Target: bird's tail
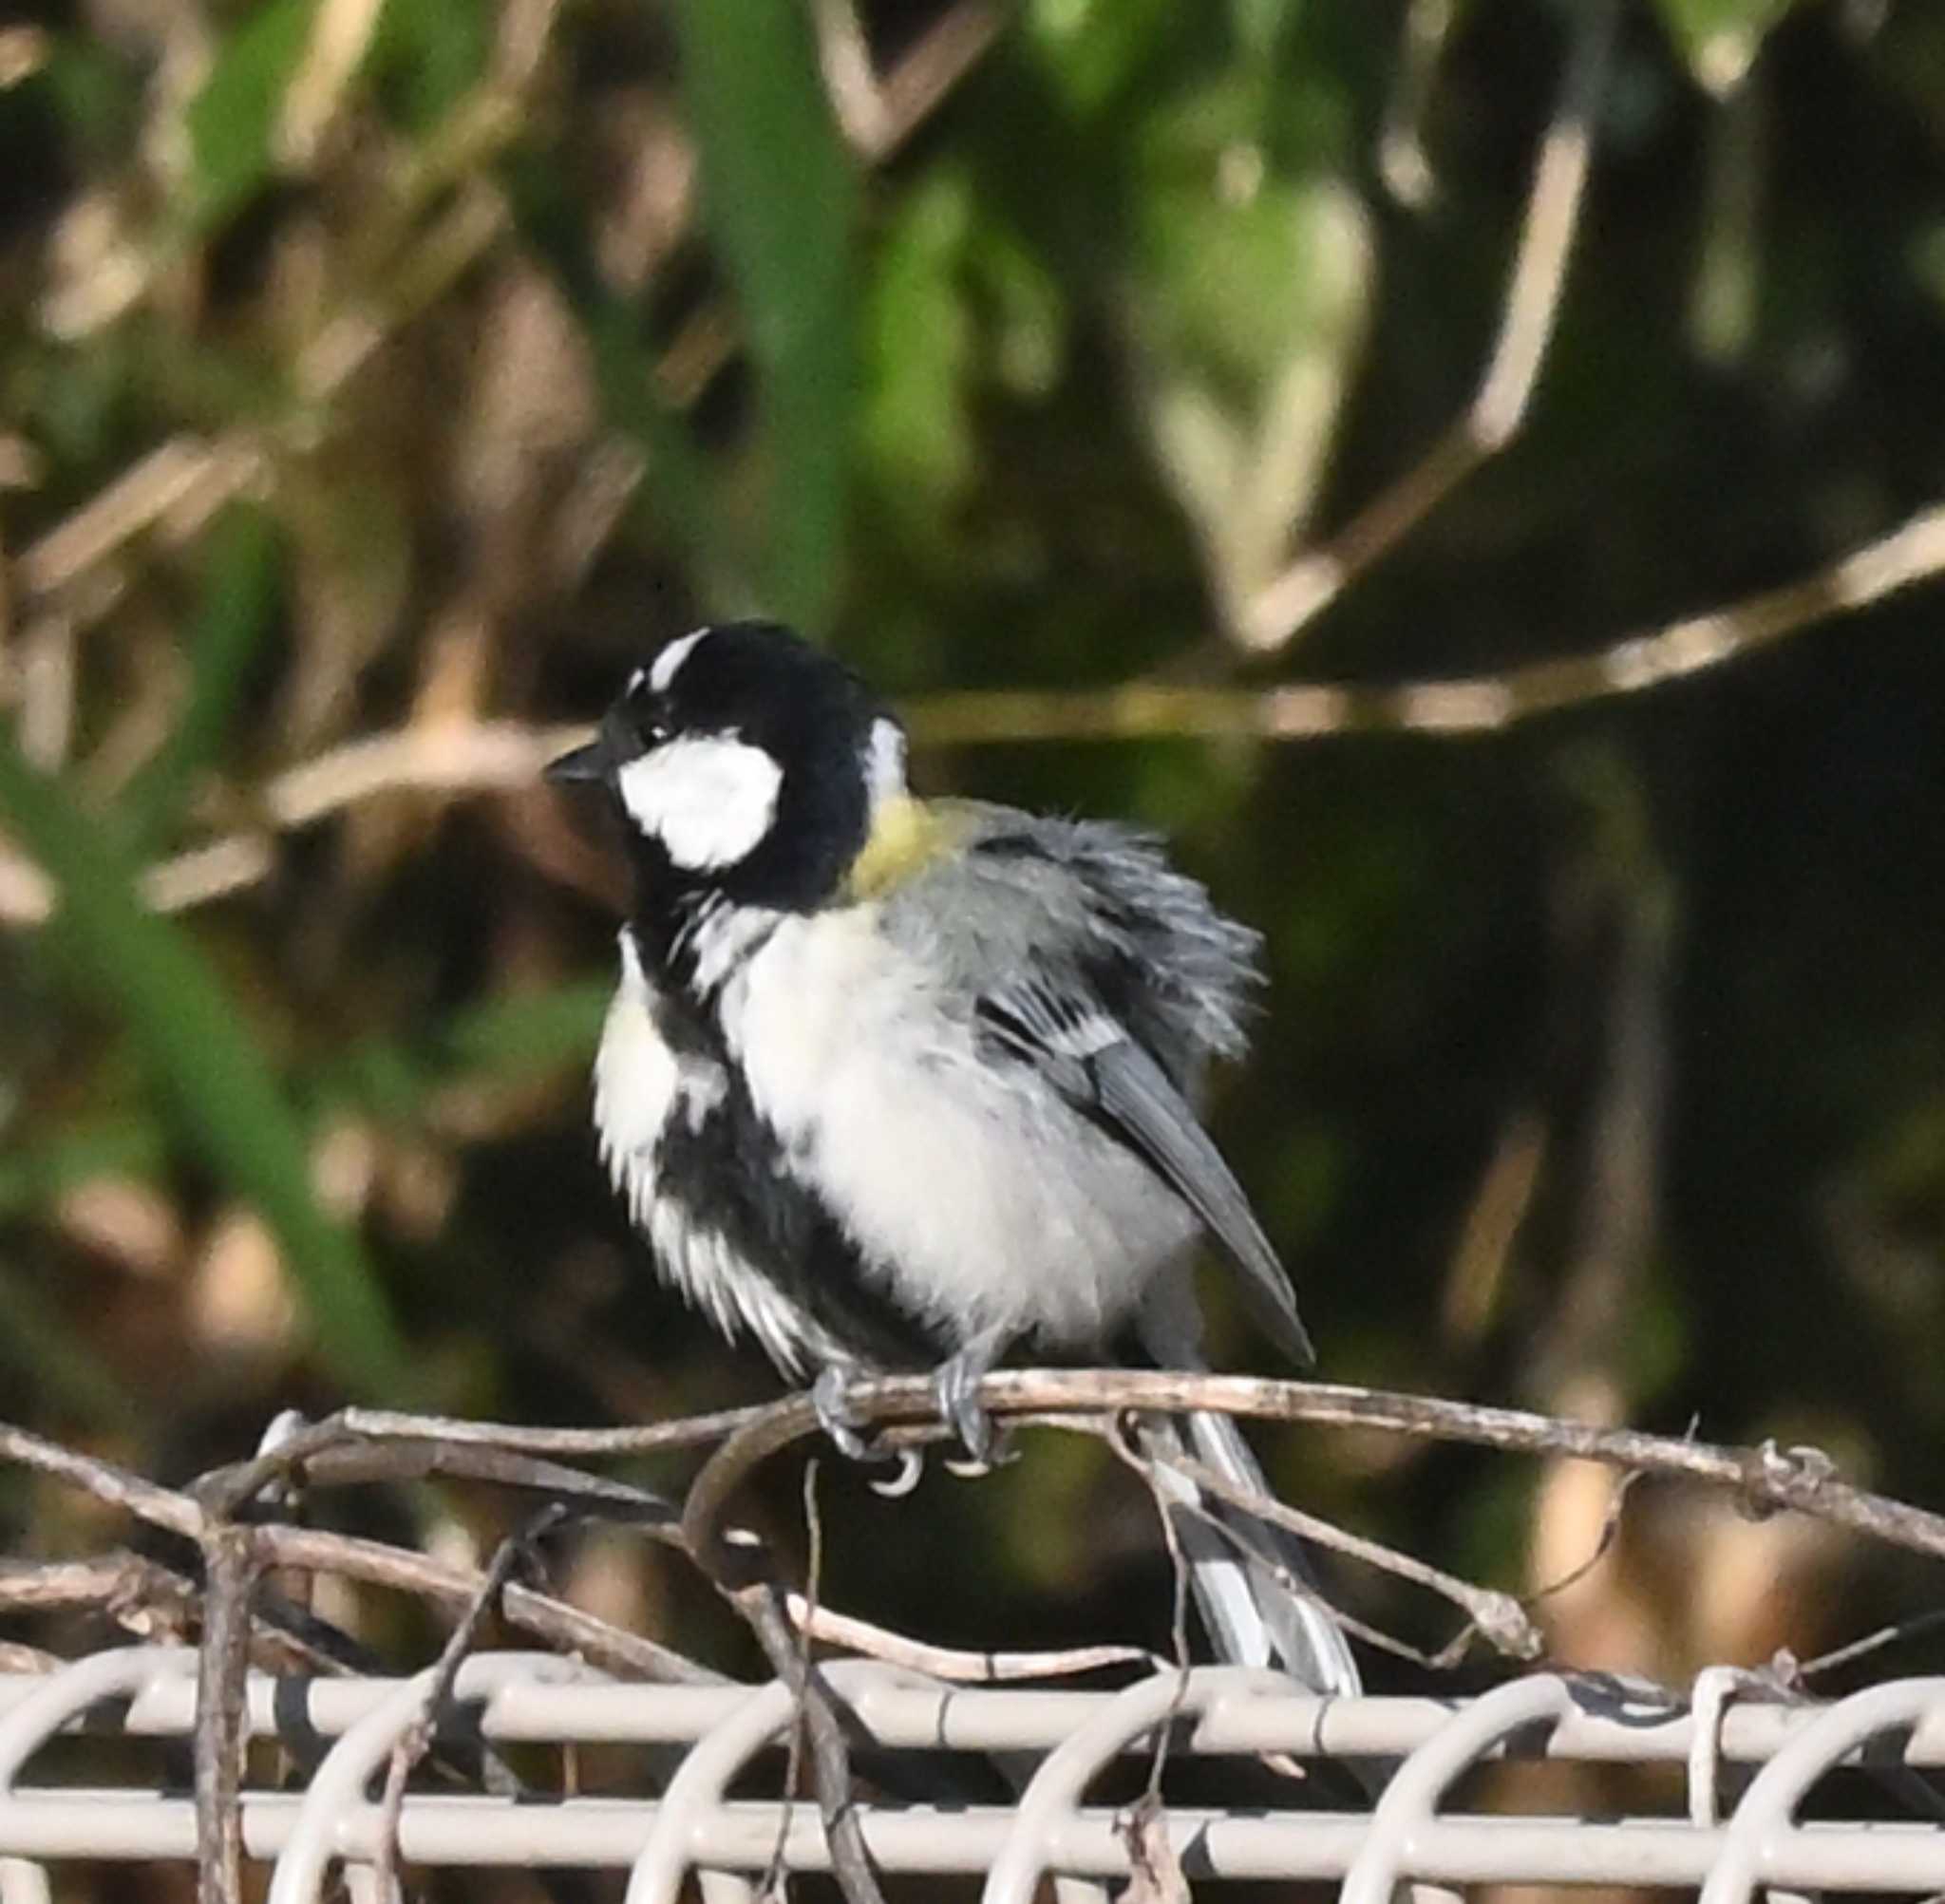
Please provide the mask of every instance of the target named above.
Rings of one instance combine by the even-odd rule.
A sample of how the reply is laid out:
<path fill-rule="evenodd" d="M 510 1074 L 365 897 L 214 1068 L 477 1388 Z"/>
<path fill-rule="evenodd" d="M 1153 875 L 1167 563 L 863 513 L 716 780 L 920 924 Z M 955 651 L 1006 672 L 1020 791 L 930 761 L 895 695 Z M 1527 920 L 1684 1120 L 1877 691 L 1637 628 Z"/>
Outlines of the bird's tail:
<path fill-rule="evenodd" d="M 1267 1479 L 1237 1423 L 1227 1416 L 1192 1411 L 1180 1417 L 1145 1416 L 1138 1431 L 1139 1443 L 1151 1460 L 1203 1624 L 1218 1653 L 1228 1664 L 1278 1667 L 1312 1691 L 1348 1697 L 1361 1692 L 1361 1677 L 1344 1632 L 1319 1592 L 1304 1546 L 1294 1536 L 1207 1493 L 1175 1464 L 1184 1452 L 1240 1490 L 1269 1496 Z M 1141 1331 L 1146 1350 L 1164 1367 L 1195 1369 L 1203 1366 L 1192 1330 L 1186 1332 L 1158 1310 L 1142 1319 Z"/>

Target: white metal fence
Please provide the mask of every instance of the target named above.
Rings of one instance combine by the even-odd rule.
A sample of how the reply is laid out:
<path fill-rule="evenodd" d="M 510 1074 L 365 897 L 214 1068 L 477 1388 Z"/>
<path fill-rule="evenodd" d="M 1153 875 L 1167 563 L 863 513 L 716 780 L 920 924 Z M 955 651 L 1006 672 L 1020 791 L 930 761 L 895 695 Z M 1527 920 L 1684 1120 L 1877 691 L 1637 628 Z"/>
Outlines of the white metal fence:
<path fill-rule="evenodd" d="M 1152 1750 L 1159 1727 L 1172 1723 L 1170 1761 L 1266 1754 L 1376 1763 L 1384 1784 L 1373 1810 L 1317 1810 L 1308 1781 L 1291 1780 L 1288 1810 L 1252 1786 L 1248 1809 L 1167 1803 L 1162 1824 L 1191 1883 L 1283 1877 L 1336 1880 L 1351 1904 L 1384 1904 L 1400 1879 L 1699 1887 L 1705 1904 L 1728 1904 L 1765 1888 L 1918 1894 L 1945 1891 L 1945 1813 L 1916 1771 L 1945 1765 L 1945 1679 L 1893 1680 L 1828 1706 L 1781 1701 L 1739 1674 L 1705 1673 L 1686 1707 L 1618 1682 L 1535 1674 L 1471 1700 L 1308 1698 L 1273 1676 L 1215 1668 L 1146 1678 L 1119 1692 L 956 1688 L 857 1660 L 827 1668 L 865 1736 L 898 1754 L 994 1753 L 1023 1771 L 1016 1803 L 942 1807 L 862 1800 L 864 1841 L 884 1873 L 984 1875 L 991 1904 L 1029 1904 L 1044 1876 L 1058 1876 L 1063 1900 L 1101 1896 L 1130 1869 L 1125 1813 L 1090 1790 L 1114 1763 Z M 555 1655 L 491 1652 L 465 1662 L 448 1720 L 476 1742 L 663 1746 L 674 1768 L 657 1789 L 615 1796 L 504 1797 L 479 1791 L 407 1792 L 400 1819 L 399 1854 L 417 1867 L 544 1866 L 626 1873 L 629 1904 L 673 1899 L 693 1872 L 710 1904 L 748 1897 L 775 1857 L 801 1871 L 827 1866 L 816 1805 L 735 1795 L 731 1787 L 788 1732 L 793 1709 L 784 1686 L 701 1687 L 621 1683 Z M 114 1787 L 65 1781 L 61 1767 L 92 1756 L 46 1750 L 56 1735 L 84 1725 L 149 1739 L 187 1739 L 195 1717 L 195 1655 L 184 1649 L 137 1648 L 100 1653 L 47 1675 L 0 1676 L 0 1904 L 40 1904 L 61 1860 L 190 1859 L 196 1852 L 192 1798 L 161 1781 Z M 340 1860 L 357 1895 L 381 1826 L 374 1779 L 422 1706 L 430 1681 L 254 1677 L 246 1696 L 253 1738 L 280 1738 L 312 1772 L 300 1790 L 274 1789 L 255 1759 L 240 1802 L 246 1855 L 274 1864 L 270 1904 L 310 1904 Z M 1628 1783 L 1668 1796 L 1658 1815 L 1593 1818 L 1445 1808 L 1466 1773 L 1493 1757 L 1669 1767 L 1680 1775 Z M 1868 1762 L 1890 1791 L 1855 1777 L 1821 1790 L 1814 1821 L 1798 1817 L 1806 1797 L 1837 1768 Z"/>

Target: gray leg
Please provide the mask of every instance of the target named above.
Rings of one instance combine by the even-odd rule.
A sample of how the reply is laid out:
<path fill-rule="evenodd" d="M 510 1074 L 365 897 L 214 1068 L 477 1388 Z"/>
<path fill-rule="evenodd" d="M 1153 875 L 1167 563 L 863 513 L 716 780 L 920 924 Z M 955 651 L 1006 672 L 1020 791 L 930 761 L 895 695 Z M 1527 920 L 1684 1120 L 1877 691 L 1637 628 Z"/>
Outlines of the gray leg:
<path fill-rule="evenodd" d="M 1011 1341 L 1010 1330 L 990 1329 L 974 1337 L 936 1369 L 933 1378 L 941 1419 L 958 1437 L 973 1463 L 981 1467 L 991 1465 L 997 1440 L 992 1422 L 979 1405 L 977 1390 L 984 1376 L 991 1371 Z"/>
<path fill-rule="evenodd" d="M 848 1407 L 845 1390 L 858 1372 L 839 1364 L 829 1364 L 818 1372 L 810 1391 L 820 1426 L 840 1452 L 853 1461 L 867 1461 L 875 1458 L 857 1419 Z"/>

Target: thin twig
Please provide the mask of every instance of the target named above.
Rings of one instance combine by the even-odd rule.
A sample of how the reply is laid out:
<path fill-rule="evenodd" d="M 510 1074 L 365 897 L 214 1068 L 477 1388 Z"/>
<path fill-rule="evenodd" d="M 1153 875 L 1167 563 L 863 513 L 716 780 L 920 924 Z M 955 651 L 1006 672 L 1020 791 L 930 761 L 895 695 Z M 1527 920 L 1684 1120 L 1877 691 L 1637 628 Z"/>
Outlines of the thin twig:
<path fill-rule="evenodd" d="M 1497 337 L 1478 389 L 1467 407 L 1420 462 L 1367 506 L 1326 545 L 1302 554 L 1241 609 L 1234 633 L 1243 646 L 1261 653 L 1280 649 L 1339 594 L 1347 583 L 1385 555 L 1470 473 L 1504 446 L 1522 424 L 1555 327 L 1589 168 L 1595 119 L 1618 8 L 1615 0 L 1588 0 L 1575 11 L 1576 24 L 1556 109 L 1540 143 Z"/>
<path fill-rule="evenodd" d="M 158 1486 L 112 1463 L 72 1450 L 12 1424 L 0 1422 L 0 1463 L 24 1466 L 72 1485 L 104 1504 L 130 1513 L 140 1519 L 192 1540 L 200 1540 L 205 1525 L 203 1513 L 189 1497 Z"/>
<path fill-rule="evenodd" d="M 429 1479 L 463 1479 L 554 1497 L 559 1504 L 663 1537 L 671 1534 L 679 1513 L 665 1498 L 633 1485 L 505 1448 L 465 1443 L 455 1444 L 429 1438 L 406 1438 L 380 1442 L 365 1441 L 322 1451 L 305 1460 L 297 1470 L 306 1485 L 328 1488 L 377 1482 L 399 1484 Z"/>
<path fill-rule="evenodd" d="M 1738 1448 L 1562 1420 L 1536 1413 L 1363 1387 L 1217 1374 L 1113 1369 L 996 1371 L 981 1385 L 982 1406 L 1017 1422 L 1073 1416 L 1078 1426 L 1118 1409 L 1204 1410 L 1248 1418 L 1360 1428 L 1671 1474 L 1738 1491 L 1756 1506 L 1799 1511 L 1917 1552 L 1945 1559 L 1945 1517 L 1849 1485 L 1810 1451 Z M 455 1423 L 455 1439 L 514 1450 L 599 1456 L 719 1442 L 684 1502 L 683 1532 L 692 1555 L 717 1544 L 716 1522 L 750 1472 L 785 1447 L 819 1431 L 815 1408 L 802 1396 L 633 1430 L 555 1430 L 480 1423 Z M 936 1433 L 935 1399 L 928 1378 L 909 1375 L 855 1384 L 846 1399 L 861 1421 L 906 1424 L 921 1439 Z M 352 1410 L 294 1437 L 293 1451 L 341 1443 L 349 1436 L 427 1438 L 448 1425 L 443 1418 Z M 238 1487 L 246 1496 L 279 1472 L 277 1458 L 215 1473 L 202 1498 L 215 1503 Z M 37 1454 L 35 1464 L 79 1463 L 84 1473 L 97 1465 L 0 1423 L 0 1461 L 19 1443 Z M 153 1489 L 181 1531 L 194 1535 L 198 1520 L 187 1499 Z M 108 1470 L 114 1492 L 148 1486 L 116 1470 Z"/>
<path fill-rule="evenodd" d="M 806 1532 L 805 1585 L 803 1595 L 785 1594 L 784 1605 L 802 1635 L 801 1657 L 804 1671 L 808 1671 L 818 1619 L 822 1574 L 823 1531 L 818 1495 L 821 1462 L 815 1456 L 805 1462 L 801 1490 Z M 801 1781 L 804 1739 L 803 1714 L 800 1706 L 790 1726 L 778 1830 L 761 1895 L 767 1900 L 786 1895 L 786 1844 Z"/>
<path fill-rule="evenodd" d="M 226 1523 L 210 1528 L 202 1542 L 205 1574 L 204 1620 L 199 1653 L 193 1742 L 198 1853 L 198 1904 L 241 1904 L 241 1775 L 246 1735 L 243 1707 L 250 1631 L 249 1606 L 262 1563 L 253 1527 Z"/>
<path fill-rule="evenodd" d="M 265 1524 L 251 1528 L 261 1566 L 328 1573 L 426 1598 L 461 1613 L 479 1593 L 482 1574 L 360 1536 L 303 1527 Z M 543 1593 L 511 1583 L 502 1597 L 508 1624 L 616 1673 L 675 1683 L 720 1684 L 722 1676 L 645 1637 L 634 1635 Z M 160 1488 L 107 1462 L 74 1452 L 10 1424 L 0 1423 L 0 1464 L 11 1462 L 52 1476 L 147 1523 L 200 1543 L 211 1521 L 202 1504 L 189 1494 Z M 291 1469 L 282 1447 L 244 1466 L 252 1470 L 252 1485 L 236 1490 L 211 1489 L 211 1511 L 217 1520 Z M 299 1430 L 293 1444 L 316 1431 Z"/>
<path fill-rule="evenodd" d="M 785 1612 L 784 1593 L 766 1583 L 725 1590 L 725 1596 L 746 1619 L 778 1677 L 790 1687 L 806 1741 L 833 1874 L 849 1904 L 885 1904 L 864 1840 L 857 1811 L 848 1747 L 837 1696 L 821 1672 L 802 1649 Z"/>
<path fill-rule="evenodd" d="M 188 1643 L 201 1618 L 202 1590 L 198 1582 L 147 1555 L 123 1550 L 84 1560 L 0 1563 L 0 1613 L 96 1612 L 147 1643 Z M 377 1663 L 365 1649 L 306 1610 L 271 1592 L 260 1592 L 251 1616 L 252 1661 L 270 1669 L 322 1674 L 372 1668 Z"/>
<path fill-rule="evenodd" d="M 801 1594 L 787 1594 L 785 1604 L 792 1620 L 821 1643 L 954 1684 L 993 1685 L 1084 1675 L 1126 1665 L 1163 1669 L 1174 1663 L 1141 1647 L 1105 1644 L 1051 1650 L 974 1650 L 938 1646 L 821 1605 L 813 1610 Z"/>
<path fill-rule="evenodd" d="M 437 1561 L 420 1554 L 368 1538 L 318 1529 L 263 1525 L 255 1529 L 266 1565 L 301 1567 L 428 1599 L 460 1615 L 477 1598 L 483 1576 L 480 1570 Z M 579 1609 L 517 1582 L 509 1582 L 500 1598 L 506 1623 L 560 1650 L 576 1654 L 616 1675 L 676 1684 L 708 1685 L 724 1684 L 724 1676 L 645 1636 L 631 1633 Z"/>
<path fill-rule="evenodd" d="M 931 747 L 1172 738 L 1312 741 L 1349 734 L 1405 733 L 1461 738 L 1500 732 L 1540 717 L 1658 688 L 1736 661 L 1839 613 L 1854 612 L 1935 577 L 1945 566 L 1945 504 L 1934 504 L 1803 577 L 1706 612 L 1630 632 L 1593 653 L 1540 660 L 1497 672 L 1375 686 L 1294 683 L 1259 689 L 1138 681 L 1097 690 L 956 690 L 917 699 L 905 709 L 916 745 Z M 547 759 L 588 737 L 587 726 L 456 722 L 369 736 L 336 746 L 273 778 L 255 798 L 266 827 L 220 838 L 154 865 L 144 877 L 145 896 L 161 911 L 200 905 L 257 884 L 274 866 L 274 839 L 371 800 L 410 792 L 454 795 L 519 791 L 534 783 Z M 52 888 L 34 864 L 0 847 L 0 924 L 39 925 L 52 910 Z M 642 1430 L 641 1452 L 676 1445 L 652 1427 Z"/>
<path fill-rule="evenodd" d="M 1281 1527 L 1316 1545 L 1335 1551 L 1426 1589 L 1455 1604 L 1497 1650 L 1510 1657 L 1531 1661 L 1544 1650 L 1544 1642 L 1517 1599 L 1501 1592 L 1475 1585 L 1416 1558 L 1248 1488 L 1238 1486 L 1213 1468 L 1186 1454 L 1148 1458 L 1192 1480 L 1199 1489 L 1269 1524 Z M 1254 1546 L 1245 1547 L 1249 1556 L 1288 1580 L 1289 1571 L 1271 1554 Z M 1212 1516 L 1209 1523 L 1240 1546 L 1244 1543 L 1237 1530 Z"/>
<path fill-rule="evenodd" d="M 411 1772 L 430 1747 L 442 1709 L 451 1698 L 460 1668 L 474 1649 L 485 1620 L 499 1603 L 517 1568 L 532 1557 L 537 1541 L 563 1518 L 563 1509 L 550 1505 L 525 1526 L 501 1541 L 482 1579 L 479 1590 L 444 1647 L 420 1711 L 392 1745 L 382 1800 L 373 1870 L 375 1896 L 384 1901 L 394 1897 L 399 1856 L 399 1834 L 405 1792 Z"/>
<path fill-rule="evenodd" d="M 376 1442 L 422 1442 L 443 1449 L 445 1460 L 456 1461 L 458 1448 L 481 1448 L 538 1457 L 618 1458 L 708 1446 L 769 1415 L 771 1404 L 756 1404 L 646 1425 L 597 1429 L 540 1427 L 356 1407 L 347 1408 L 304 1427 L 250 1461 L 212 1470 L 194 1482 L 193 1496 L 214 1511 L 228 1512 L 273 1482 L 302 1478 L 315 1461 L 335 1451 Z M 6 1457 L 6 1444 L 0 1441 L 0 1460 Z"/>
<path fill-rule="evenodd" d="M 766 1547 L 746 1530 L 725 1528 L 722 1511 L 754 1467 L 801 1434 L 800 1408 L 815 1423 L 815 1409 L 807 1398 L 792 1398 L 735 1431 L 709 1458 L 692 1484 L 683 1511 L 682 1532 L 690 1558 L 749 1626 L 778 1676 L 790 1687 L 810 1752 L 813 1780 L 835 1875 L 850 1904 L 883 1904 L 856 1814 L 848 1749 L 835 1694 L 789 1618 L 787 1593 L 768 1574 L 770 1557 Z"/>
<path fill-rule="evenodd" d="M 1620 1530 L 1626 1499 L 1637 1481 L 1642 1479 L 1643 1471 L 1637 1469 L 1622 1473 L 1615 1485 L 1593 1550 L 1566 1572 L 1524 1596 L 1522 1604 L 1530 1609 L 1564 1593 L 1581 1581 L 1600 1564 L 1611 1551 Z"/>
<path fill-rule="evenodd" d="M 1826 1674 L 1890 1646 L 1914 1639 L 1945 1628 L 1945 1610 L 1933 1610 L 1885 1626 L 1808 1661 L 1793 1664 L 1793 1675 L 1801 1681 Z"/>
<path fill-rule="evenodd" d="M 1171 1568 L 1170 1640 L 1177 1684 L 1164 1721 L 1155 1729 L 1142 1802 L 1149 1809 L 1160 1808 L 1169 1746 L 1186 1697 L 1192 1662 L 1188 1627 L 1191 1571 L 1177 1518 L 1178 1507 L 1161 1483 L 1158 1464 L 1131 1443 L 1121 1416 L 1109 1421 L 1104 1438 L 1114 1456 L 1139 1476 L 1150 1496 Z"/>
<path fill-rule="evenodd" d="M 1540 717 L 1654 688 L 1735 661 L 1839 613 L 1855 611 L 1936 576 L 1945 566 L 1945 504 L 1932 504 L 1892 529 L 1796 580 L 1694 615 L 1633 632 L 1592 653 L 1539 660 L 1497 672 L 1374 686 L 1294 683 L 1260 689 L 1136 682 L 1101 690 L 965 690 L 930 697 L 911 709 L 914 743 L 933 746 L 1158 738 L 1252 738 L 1269 741 L 1311 741 L 1346 734 L 1398 733 L 1465 737 L 1500 732 Z"/>

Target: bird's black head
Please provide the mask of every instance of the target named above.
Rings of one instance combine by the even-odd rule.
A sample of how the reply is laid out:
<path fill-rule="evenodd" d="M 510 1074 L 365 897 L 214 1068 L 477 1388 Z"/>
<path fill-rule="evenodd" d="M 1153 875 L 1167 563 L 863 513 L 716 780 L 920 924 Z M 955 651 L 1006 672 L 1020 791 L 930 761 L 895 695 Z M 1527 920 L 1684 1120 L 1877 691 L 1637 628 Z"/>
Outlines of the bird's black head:
<path fill-rule="evenodd" d="M 902 728 L 854 672 L 776 623 L 746 621 L 714 625 L 676 640 L 635 672 L 604 716 L 595 741 L 551 763 L 550 779 L 598 783 L 609 792 L 628 835 L 638 880 L 638 906 L 651 913 L 691 905 L 698 896 L 720 895 L 733 903 L 797 911 L 818 907 L 838 892 L 869 836 L 875 806 L 904 790 Z"/>

